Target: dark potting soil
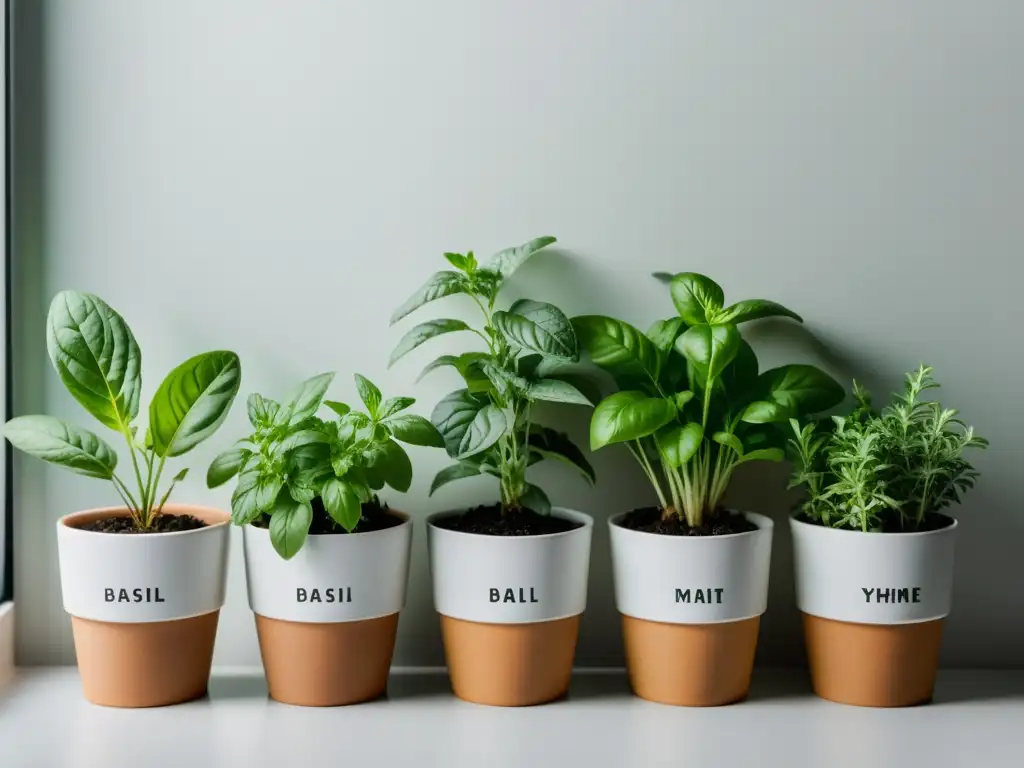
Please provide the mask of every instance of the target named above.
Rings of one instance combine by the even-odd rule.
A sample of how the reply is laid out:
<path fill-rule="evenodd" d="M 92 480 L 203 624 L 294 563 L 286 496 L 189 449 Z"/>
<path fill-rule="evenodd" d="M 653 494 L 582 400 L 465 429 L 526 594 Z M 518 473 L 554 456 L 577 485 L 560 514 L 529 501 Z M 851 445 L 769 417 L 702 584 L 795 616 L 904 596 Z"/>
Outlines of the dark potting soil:
<path fill-rule="evenodd" d="M 402 524 L 403 520 L 389 511 L 387 505 L 382 504 L 376 497 L 362 505 L 360 521 L 351 533 L 362 533 L 388 529 Z M 309 533 L 313 535 L 330 534 L 345 534 L 350 533 L 334 521 L 327 512 L 320 497 L 315 497 L 311 503 L 313 515 Z M 264 516 L 252 524 L 258 527 L 265 528 L 269 526 L 269 517 Z"/>
<path fill-rule="evenodd" d="M 439 519 L 434 523 L 437 527 L 459 532 L 498 536 L 530 536 L 560 533 L 582 527 L 581 523 L 552 515 L 542 515 L 530 509 L 513 509 L 503 512 L 500 504 L 485 505 L 470 509 L 459 515 Z"/>
<path fill-rule="evenodd" d="M 700 526 L 691 527 L 684 518 L 674 514 L 666 519 L 662 519 L 662 510 L 658 507 L 646 507 L 629 512 L 620 524 L 623 528 L 656 534 L 676 536 L 719 536 L 746 532 L 757 530 L 756 526 L 740 513 L 720 508 L 712 515 L 706 517 Z"/>
<path fill-rule="evenodd" d="M 154 518 L 149 528 L 143 529 L 138 528 L 131 517 L 110 517 L 93 521 L 81 526 L 81 530 L 104 533 L 125 534 L 140 534 L 169 533 L 195 530 L 207 527 L 207 523 L 190 515 L 178 515 L 160 514 Z"/>

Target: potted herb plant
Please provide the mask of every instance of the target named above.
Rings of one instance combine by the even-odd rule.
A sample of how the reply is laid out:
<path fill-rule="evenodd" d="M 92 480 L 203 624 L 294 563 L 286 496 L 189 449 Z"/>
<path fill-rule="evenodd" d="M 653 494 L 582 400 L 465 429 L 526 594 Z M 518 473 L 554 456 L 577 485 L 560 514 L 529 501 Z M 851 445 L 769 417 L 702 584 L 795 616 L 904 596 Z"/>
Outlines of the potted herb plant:
<path fill-rule="evenodd" d="M 88 430 L 47 415 L 20 416 L 7 422 L 3 434 L 17 449 L 85 476 L 110 481 L 123 505 L 71 513 L 56 522 L 63 604 L 71 619 L 77 658 L 85 696 L 94 703 L 124 707 L 162 706 L 197 698 L 206 692 L 219 613 L 225 597 L 229 515 L 219 510 L 167 502 L 173 487 L 186 476 L 187 468 L 178 472 L 164 489 L 161 485 L 167 460 L 182 456 L 212 434 L 226 417 L 240 384 L 240 363 L 234 352 L 216 351 L 194 356 L 171 371 L 157 389 L 150 404 L 148 428 L 140 437 L 136 423 L 140 408 L 142 360 L 139 345 L 124 319 L 99 297 L 67 290 L 55 296 L 49 311 L 47 345 L 50 359 L 69 393 L 104 426 L 116 432 L 127 442 L 134 488 L 117 473 L 118 455 L 106 441 Z"/>
<path fill-rule="evenodd" d="M 562 696 L 568 688 L 579 625 L 586 601 L 592 518 L 577 511 L 552 506 L 544 491 L 527 480 L 529 467 L 546 458 L 565 462 L 593 483 L 593 470 L 581 452 L 565 435 L 536 422 L 533 408 L 538 401 L 590 405 L 566 368 L 578 359 L 577 339 L 568 318 L 554 305 L 526 299 L 515 301 L 506 311 L 495 307 L 505 281 L 533 254 L 555 241 L 548 236 L 500 252 L 482 266 L 472 254 L 445 254 L 454 270 L 438 271 L 392 317 L 393 324 L 427 303 L 455 293 L 470 297 L 484 316 L 481 329 L 455 319 L 428 320 L 406 332 L 391 356 L 391 364 L 429 339 L 455 331 L 476 335 L 480 349 L 435 359 L 424 372 L 448 365 L 457 369 L 467 385 L 447 395 L 435 407 L 431 419 L 443 438 L 446 451 L 457 462 L 436 474 L 430 493 L 455 480 L 485 474 L 500 480 L 500 502 L 434 515 L 427 522 L 435 607 L 439 612 L 452 687 L 457 696 L 478 703 L 509 706 L 539 704 Z"/>
<path fill-rule="evenodd" d="M 965 450 L 988 445 L 954 411 L 927 397 L 927 392 L 938 387 L 928 366 L 907 374 L 904 390 L 879 412 L 873 409 L 868 392 L 854 382 L 855 407 L 849 415 L 821 423 L 792 421 L 793 486 L 802 488 L 806 496 L 791 519 L 798 605 L 803 615 L 805 638 L 814 690 L 821 697 L 838 702 L 868 706 L 905 706 L 926 702 L 932 698 L 944 619 L 950 609 L 956 519 L 942 512 L 975 484 L 978 473 L 964 457 Z"/>
<path fill-rule="evenodd" d="M 736 327 L 741 323 L 774 315 L 800 320 L 795 313 L 771 301 L 749 300 L 726 306 L 722 288 L 708 277 L 691 272 L 672 276 L 669 289 L 679 316 L 655 322 L 645 334 L 627 323 L 604 316 L 577 316 L 572 322 L 581 345 L 593 363 L 610 373 L 619 390 L 598 403 L 592 416 L 589 439 L 593 450 L 621 442 L 629 449 L 652 484 L 658 503 L 615 516 L 609 520 L 616 602 L 622 617 L 627 666 L 632 689 L 642 698 L 669 704 L 703 706 L 731 703 L 747 696 L 761 616 L 766 608 L 773 521 L 763 515 L 726 509 L 723 501 L 736 467 L 751 461 L 782 461 L 785 437 L 778 425 L 797 415 L 820 412 L 837 404 L 844 396 L 842 388 L 825 373 L 810 365 L 790 365 L 759 372 L 757 356 Z"/>
<path fill-rule="evenodd" d="M 385 693 L 400 612 L 405 605 L 412 523 L 407 515 L 388 508 L 376 495 L 385 485 L 401 493 L 408 491 L 413 476 L 410 458 L 399 443 L 442 447 L 442 437 L 427 418 L 406 412 L 415 400 L 404 396 L 383 400 L 378 387 L 357 373 L 354 381 L 367 412 L 355 410 L 341 402 L 323 399 L 335 374 L 325 373 L 303 382 L 281 404 L 253 393 L 247 401 L 253 433 L 216 458 L 208 470 L 207 482 L 211 489 L 239 476 L 232 497 L 232 523 L 242 526 L 249 601 L 254 616 L 271 697 L 282 702 L 310 706 L 334 706 L 370 700 Z M 316 415 L 322 404 L 333 412 L 333 419 L 321 419 Z"/>

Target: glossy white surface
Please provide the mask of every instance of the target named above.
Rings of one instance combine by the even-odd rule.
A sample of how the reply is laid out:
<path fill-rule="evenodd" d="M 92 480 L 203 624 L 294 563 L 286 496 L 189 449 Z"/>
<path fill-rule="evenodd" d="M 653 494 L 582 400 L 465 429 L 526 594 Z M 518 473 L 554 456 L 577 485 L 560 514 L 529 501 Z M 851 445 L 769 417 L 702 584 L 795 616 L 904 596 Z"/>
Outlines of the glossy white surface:
<path fill-rule="evenodd" d="M 70 667 L 23 671 L 5 698 L 0 694 L 0 763 L 6 768 L 95 768 L 246 766 L 331 766 L 446 768 L 612 768 L 637 767 L 886 768 L 1020 768 L 1024 714 L 1024 672 L 946 671 L 940 674 L 934 704 L 901 710 L 872 710 L 839 705 L 814 698 L 799 671 L 755 670 L 751 699 L 735 706 L 686 710 L 642 701 L 630 695 L 622 673 L 575 675 L 568 699 L 541 707 L 514 709 L 479 707 L 453 698 L 444 675 L 394 674 L 387 699 L 346 708 L 308 709 L 271 702 L 260 677 L 215 675 L 206 700 L 164 709 L 122 710 L 100 708 L 82 701 L 77 674 Z"/>
<path fill-rule="evenodd" d="M 954 552 L 957 524 L 939 530 L 921 533 L 868 533 L 828 528 L 791 519 L 797 607 L 802 611 L 815 616 L 841 621 L 874 624 L 895 624 L 921 622 L 945 617 L 950 611 L 953 576 Z"/>
<path fill-rule="evenodd" d="M 156 622 L 196 616 L 220 609 L 225 601 L 230 526 L 225 522 L 190 531 L 140 535 L 116 535 L 86 531 L 70 527 L 62 519 L 57 521 L 57 541 L 63 602 L 66 613 L 77 617 L 113 623 Z M 187 511 L 190 507 L 168 504 L 165 509 Z"/>
<path fill-rule="evenodd" d="M 311 535 L 298 553 L 288 561 L 281 558 L 271 544 L 269 530 L 248 525 L 243 528 L 243 535 L 249 604 L 254 612 L 266 617 L 288 621 L 320 623 L 344 622 L 374 618 L 399 612 L 405 605 L 413 524 L 407 517 L 403 524 L 385 530 L 343 535 Z"/>
<path fill-rule="evenodd" d="M 470 621 L 493 623 L 530 623 L 552 620 L 582 614 L 586 606 L 593 519 L 587 515 L 555 506 L 551 514 L 581 523 L 579 528 L 555 534 L 531 536 L 492 536 L 457 532 L 434 526 L 432 521 L 452 513 L 440 513 L 428 518 L 428 542 L 435 609 L 442 615 Z"/>
<path fill-rule="evenodd" d="M 616 516 L 609 523 L 616 606 L 621 613 L 636 618 L 673 624 L 700 624 L 736 621 L 764 614 L 767 605 L 773 522 L 762 514 L 746 513 L 747 518 L 759 528 L 755 531 L 727 536 L 701 537 L 664 536 L 627 529 L 615 524 L 623 516 Z"/>

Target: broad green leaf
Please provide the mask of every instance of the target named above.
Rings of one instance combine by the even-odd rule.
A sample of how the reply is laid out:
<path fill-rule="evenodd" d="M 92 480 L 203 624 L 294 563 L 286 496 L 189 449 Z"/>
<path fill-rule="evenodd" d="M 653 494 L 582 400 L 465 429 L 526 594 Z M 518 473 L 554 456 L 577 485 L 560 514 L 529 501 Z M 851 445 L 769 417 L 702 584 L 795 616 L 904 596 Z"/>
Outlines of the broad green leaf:
<path fill-rule="evenodd" d="M 388 363 L 389 368 L 402 357 L 428 340 L 447 333 L 471 330 L 469 325 L 460 320 L 452 319 L 437 319 L 422 323 L 412 328 L 402 337 L 390 356 Z"/>
<path fill-rule="evenodd" d="M 667 352 L 674 347 L 675 339 L 686 329 L 686 325 L 682 318 L 678 317 L 674 317 L 666 320 L 659 320 L 654 322 L 648 330 L 646 335 L 652 342 L 656 348 L 663 352 Z"/>
<path fill-rule="evenodd" d="M 698 451 L 702 442 L 704 434 L 701 424 L 697 422 L 690 422 L 684 425 L 675 426 L 657 433 L 656 438 L 660 451 L 670 466 L 677 468 L 689 461 Z"/>
<path fill-rule="evenodd" d="M 744 447 L 742 441 L 734 434 L 724 431 L 720 431 L 713 434 L 712 439 L 719 444 L 730 448 L 741 458 L 744 454 Z"/>
<path fill-rule="evenodd" d="M 410 407 L 415 403 L 415 399 L 411 397 L 394 397 L 384 401 L 377 415 L 378 420 L 385 420 L 400 412 Z"/>
<path fill-rule="evenodd" d="M 261 474 L 256 483 L 255 498 L 255 505 L 260 512 L 269 512 L 273 509 L 284 484 L 283 478 L 275 474 Z"/>
<path fill-rule="evenodd" d="M 591 401 L 582 392 L 569 382 L 557 379 L 541 379 L 541 380 L 530 383 L 527 392 L 529 399 L 534 400 L 585 405 L 591 405 Z"/>
<path fill-rule="evenodd" d="M 450 393 L 439 401 L 432 412 L 431 420 L 442 436 L 448 454 L 454 457 L 459 454 L 461 442 L 469 427 L 478 413 L 487 403 L 486 399 L 472 394 L 468 389 L 461 389 Z"/>
<path fill-rule="evenodd" d="M 275 452 L 278 455 L 283 455 L 293 450 L 307 445 L 330 442 L 330 438 L 324 432 L 314 429 L 299 429 L 286 435 L 283 440 L 279 443 Z"/>
<path fill-rule="evenodd" d="M 508 312 L 500 311 L 493 313 L 492 320 L 494 327 L 510 342 L 526 350 L 568 361 L 574 361 L 578 359 L 577 339 L 571 323 L 568 319 L 558 308 L 551 304 L 524 299 L 514 303 Z"/>
<path fill-rule="evenodd" d="M 370 380 L 357 373 L 354 376 L 357 391 L 371 418 L 376 418 L 378 409 L 380 405 L 382 396 L 380 391 Z"/>
<path fill-rule="evenodd" d="M 737 464 L 760 460 L 775 462 L 780 462 L 784 460 L 785 456 L 785 451 L 781 448 L 767 448 L 750 451 L 744 455 Z"/>
<path fill-rule="evenodd" d="M 411 484 L 413 470 L 409 456 L 401 446 L 393 440 L 390 439 L 374 447 L 369 454 L 370 466 L 374 471 L 379 472 L 381 477 L 386 484 L 395 490 L 403 493 L 407 492 Z"/>
<path fill-rule="evenodd" d="M 101 299 L 91 294 L 63 290 L 52 300 L 47 321 L 47 348 L 52 363 L 70 394 L 91 414 L 107 427 L 123 432 L 138 414 L 141 385 L 141 352 L 132 332 L 122 317 Z"/>
<path fill-rule="evenodd" d="M 554 237 L 547 236 L 534 239 L 522 245 L 503 250 L 493 256 L 490 260 L 487 268 L 497 273 L 503 279 L 509 278 L 528 259 L 536 252 L 557 241 Z"/>
<path fill-rule="evenodd" d="M 493 385 L 495 390 L 501 398 L 506 400 L 514 394 L 525 394 L 529 389 L 531 383 L 524 378 L 489 362 L 481 364 L 481 369 Z"/>
<path fill-rule="evenodd" d="M 477 265 L 475 257 L 471 250 L 467 255 L 449 252 L 444 254 L 447 261 L 462 272 L 469 273 L 473 271 Z"/>
<path fill-rule="evenodd" d="M 759 376 L 755 386 L 756 400 L 747 407 L 742 416 L 743 421 L 754 423 L 782 422 L 794 417 L 818 413 L 836 405 L 844 399 L 846 390 L 827 374 L 814 366 L 806 365 L 788 365 L 766 371 Z"/>
<path fill-rule="evenodd" d="M 281 494 L 271 516 L 269 528 L 271 542 L 274 548 L 283 559 L 289 560 L 301 549 L 306 540 L 312 520 L 312 510 L 309 503 L 301 503 L 294 501 L 289 494 Z"/>
<path fill-rule="evenodd" d="M 527 483 L 520 498 L 520 502 L 523 507 L 541 515 L 549 515 L 551 511 L 551 503 L 545 492 L 539 487 L 533 484 Z"/>
<path fill-rule="evenodd" d="M 677 311 L 686 324 L 691 326 L 710 323 L 709 317 L 722 308 L 724 301 L 724 292 L 716 282 L 705 276 L 697 273 L 688 272 L 675 274 L 670 285 L 670 292 Z"/>
<path fill-rule="evenodd" d="M 700 324 L 689 327 L 676 341 L 677 350 L 685 356 L 702 375 L 704 379 L 716 379 L 738 354 L 741 337 L 735 325 L 714 325 Z"/>
<path fill-rule="evenodd" d="M 581 347 L 588 353 L 592 362 L 617 377 L 626 376 L 645 378 L 652 383 L 657 381 L 660 365 L 658 352 L 652 341 L 637 329 L 627 323 L 603 316 L 578 316 L 571 321 Z"/>
<path fill-rule="evenodd" d="M 207 471 L 207 486 L 212 489 L 220 486 L 232 478 L 238 473 L 245 462 L 252 454 L 250 450 L 236 447 L 227 450 L 216 456 Z"/>
<path fill-rule="evenodd" d="M 107 443 L 91 432 L 53 417 L 41 415 L 15 417 L 6 423 L 3 433 L 13 446 L 30 455 L 48 462 L 62 466 L 78 474 L 99 479 L 111 479 L 117 464 L 117 455 Z"/>
<path fill-rule="evenodd" d="M 413 414 L 400 414 L 388 418 L 387 425 L 394 438 L 408 444 L 432 447 L 444 447 L 445 443 L 437 428 L 427 419 L 419 415 Z"/>
<path fill-rule="evenodd" d="M 318 494 L 312 483 L 306 482 L 304 477 L 302 478 L 295 478 L 289 481 L 287 485 L 287 492 L 296 503 L 311 503 Z"/>
<path fill-rule="evenodd" d="M 789 420 L 794 413 L 789 406 L 780 402 L 759 400 L 751 402 L 744 410 L 741 417 L 744 422 L 757 424 L 780 423 Z"/>
<path fill-rule="evenodd" d="M 454 355 L 442 355 L 432 361 L 425 366 L 416 379 L 417 383 L 430 372 L 439 368 L 449 366 L 454 367 L 458 366 L 459 357 Z"/>
<path fill-rule="evenodd" d="M 740 398 L 747 395 L 754 388 L 758 374 L 758 361 L 756 355 L 748 342 L 741 337 L 736 355 L 732 361 L 725 369 L 716 382 L 717 387 L 725 392 L 731 407 L 735 407 L 733 403 L 738 403 Z"/>
<path fill-rule="evenodd" d="M 335 375 L 332 371 L 315 376 L 301 383 L 283 402 L 275 415 L 274 426 L 293 426 L 307 419 L 318 411 L 325 394 Z"/>
<path fill-rule="evenodd" d="M 330 517 L 348 532 L 354 531 L 361 519 L 361 509 L 362 505 L 358 491 L 350 484 L 338 479 L 330 479 L 325 483 L 321 493 L 321 498 L 325 508 Z"/>
<path fill-rule="evenodd" d="M 331 400 L 325 400 L 321 403 L 330 409 L 341 418 L 351 411 L 351 407 L 343 402 Z"/>
<path fill-rule="evenodd" d="M 573 443 L 566 434 L 540 425 L 532 425 L 529 437 L 529 449 L 541 458 L 563 462 L 580 471 L 592 486 L 596 481 L 596 475 L 592 466 L 578 446 Z"/>
<path fill-rule="evenodd" d="M 271 400 L 264 398 L 258 393 L 249 394 L 247 401 L 247 414 L 251 425 L 255 428 L 269 427 L 272 423 L 279 409 L 279 404 Z"/>
<path fill-rule="evenodd" d="M 465 280 L 461 274 L 450 271 L 439 271 L 430 277 L 425 284 L 394 312 L 390 320 L 392 325 L 420 307 L 430 302 L 449 295 L 465 292 Z"/>
<path fill-rule="evenodd" d="M 772 301 L 762 300 L 745 300 L 736 303 L 713 314 L 712 321 L 717 324 L 724 323 L 732 323 L 736 324 L 759 319 L 776 316 L 785 316 L 802 323 L 802 317 L 782 305 Z"/>
<path fill-rule="evenodd" d="M 477 412 L 473 420 L 468 426 L 460 441 L 457 454 L 452 457 L 458 459 L 464 459 L 480 453 L 494 445 L 509 430 L 509 425 L 504 413 L 494 404 L 486 406 Z"/>
<path fill-rule="evenodd" d="M 241 379 L 241 369 L 238 355 L 228 351 L 216 351 L 198 355 L 189 359 L 171 371 L 158 388 L 150 404 L 149 413 L 149 426 L 154 452 L 160 457 L 171 457 L 184 454 L 215 432 L 224 420 L 238 391 Z"/>
<path fill-rule="evenodd" d="M 451 465 L 439 471 L 435 476 L 432 482 L 428 495 L 432 496 L 434 492 L 443 486 L 449 483 L 459 479 L 481 475 L 481 470 L 479 466 L 468 462 L 459 462 L 461 463 Z"/>
<path fill-rule="evenodd" d="M 604 400 L 596 407 L 591 419 L 590 432 L 591 450 L 596 450 L 609 444 L 633 440 L 653 434 L 676 417 L 676 409 L 672 403 L 662 398 L 652 398 L 640 391 L 625 391 L 613 394 Z"/>
<path fill-rule="evenodd" d="M 261 513 L 257 503 L 257 492 L 261 474 L 256 468 L 241 473 L 231 499 L 231 520 L 236 525 L 246 525 L 259 517 Z"/>

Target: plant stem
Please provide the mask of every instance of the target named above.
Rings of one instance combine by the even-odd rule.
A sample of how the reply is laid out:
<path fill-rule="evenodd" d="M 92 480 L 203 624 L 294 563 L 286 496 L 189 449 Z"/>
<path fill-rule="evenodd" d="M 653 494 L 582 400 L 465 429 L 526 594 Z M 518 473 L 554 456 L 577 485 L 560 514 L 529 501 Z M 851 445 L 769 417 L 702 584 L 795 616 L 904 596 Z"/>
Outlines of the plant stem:
<path fill-rule="evenodd" d="M 662 509 L 665 510 L 669 508 L 669 504 L 665 496 L 660 483 L 649 461 L 645 455 L 642 444 L 639 439 L 636 439 L 636 449 L 628 441 L 626 445 L 641 466 L 652 485 L 657 495 Z"/>
<path fill-rule="evenodd" d="M 132 462 L 138 485 L 139 490 L 142 495 L 141 503 L 143 509 L 148 508 L 147 487 L 143 482 L 136 454 L 136 449 L 133 438 L 129 429 L 125 426 L 122 431 L 130 450 Z"/>
<path fill-rule="evenodd" d="M 159 483 L 166 459 L 166 456 L 161 456 L 158 464 L 157 469 L 152 487 L 153 495 L 155 497 L 159 487 Z M 152 508 L 152 498 L 150 504 L 145 513 L 145 527 L 149 527 L 151 525 L 153 517 Z"/>

